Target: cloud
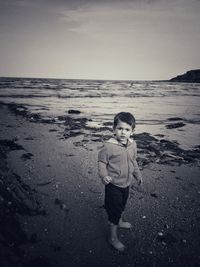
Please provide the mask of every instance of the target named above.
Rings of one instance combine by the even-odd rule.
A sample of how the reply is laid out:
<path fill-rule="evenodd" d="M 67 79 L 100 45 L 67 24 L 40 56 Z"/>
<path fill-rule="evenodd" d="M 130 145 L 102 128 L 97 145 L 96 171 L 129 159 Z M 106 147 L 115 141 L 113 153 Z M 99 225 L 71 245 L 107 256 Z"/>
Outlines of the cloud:
<path fill-rule="evenodd" d="M 162 24 L 167 24 L 167 20 L 169 25 L 176 22 L 180 23 L 184 20 L 190 19 L 193 20 L 199 20 L 199 9 L 200 5 L 198 0 L 191 0 L 190 6 L 186 0 L 172 0 L 174 1 L 154 0 L 114 1 L 113 0 L 104 2 L 96 1 L 92 1 L 92 5 L 85 5 L 91 2 L 89 1 L 79 1 L 80 6 L 76 8 L 76 10 L 63 7 L 59 10 L 58 9 L 59 18 L 66 26 L 69 30 L 79 32 L 98 35 L 102 30 L 106 35 L 106 31 L 112 33 L 119 32 L 134 32 L 135 28 L 151 27 L 151 24 L 156 29 L 159 25 L 157 21 Z"/>
<path fill-rule="evenodd" d="M 51 66 L 51 76 L 57 75 L 63 78 L 67 68 L 71 77 L 97 77 L 101 74 L 108 78 L 126 78 L 135 76 L 136 78 L 145 77 L 158 77 L 156 72 L 166 73 L 175 69 L 175 65 L 181 68 L 187 64 L 196 66 L 200 61 L 198 54 L 200 38 L 200 22 L 199 18 L 200 0 L 90 0 L 0 0 L 0 20 L 1 46 L 0 53 L 2 65 L 13 75 L 21 67 L 25 75 L 28 66 L 35 76 L 44 74 L 44 70 Z"/>

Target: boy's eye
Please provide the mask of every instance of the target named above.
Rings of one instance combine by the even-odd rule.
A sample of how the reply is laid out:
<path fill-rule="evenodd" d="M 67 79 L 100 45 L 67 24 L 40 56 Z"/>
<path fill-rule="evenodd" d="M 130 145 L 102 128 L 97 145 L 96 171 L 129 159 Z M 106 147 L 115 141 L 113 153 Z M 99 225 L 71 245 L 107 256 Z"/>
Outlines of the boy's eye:
<path fill-rule="evenodd" d="M 119 126 L 118 130 L 124 130 L 128 132 L 129 131 L 131 130 L 127 128 L 126 129 L 122 128 L 120 128 Z"/>

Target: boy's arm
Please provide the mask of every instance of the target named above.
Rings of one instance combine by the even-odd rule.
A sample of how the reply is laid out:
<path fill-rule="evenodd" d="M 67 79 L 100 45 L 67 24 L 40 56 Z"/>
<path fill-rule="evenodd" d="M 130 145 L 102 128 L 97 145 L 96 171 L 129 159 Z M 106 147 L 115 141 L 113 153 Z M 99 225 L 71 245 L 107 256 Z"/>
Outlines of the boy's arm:
<path fill-rule="evenodd" d="M 109 176 L 108 175 L 106 164 L 103 162 L 99 161 L 98 164 L 98 169 L 99 175 L 101 179 L 103 184 L 105 185 L 111 182 L 112 178 Z"/>
<path fill-rule="evenodd" d="M 111 183 L 112 178 L 108 175 L 107 166 L 108 161 L 107 160 L 107 152 L 105 148 L 105 147 L 101 150 L 100 151 L 98 155 L 98 173 L 102 181 L 102 182 L 104 185 L 109 183 L 110 181 Z"/>
<path fill-rule="evenodd" d="M 133 160 L 134 170 L 133 174 L 137 180 L 138 184 L 138 185 L 142 184 L 142 179 L 143 181 L 142 176 L 142 174 L 141 174 L 137 161 L 135 160 L 137 159 Z"/>
<path fill-rule="evenodd" d="M 138 185 L 142 184 L 142 179 L 143 181 L 142 176 L 142 174 L 141 174 L 136 158 L 137 160 L 137 146 L 135 142 L 134 151 L 134 158 L 133 160 L 134 170 L 133 174 L 136 179 L 137 179 Z"/>

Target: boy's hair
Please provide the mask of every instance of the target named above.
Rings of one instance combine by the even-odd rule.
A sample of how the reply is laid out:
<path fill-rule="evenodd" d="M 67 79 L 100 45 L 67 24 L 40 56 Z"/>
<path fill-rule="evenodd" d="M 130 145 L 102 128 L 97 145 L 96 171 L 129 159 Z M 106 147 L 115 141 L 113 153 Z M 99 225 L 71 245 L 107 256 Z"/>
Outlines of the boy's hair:
<path fill-rule="evenodd" d="M 127 112 L 121 112 L 117 114 L 114 118 L 113 128 L 115 129 L 119 121 L 125 122 L 126 123 L 130 125 L 130 127 L 131 125 L 133 130 L 135 127 L 135 119 L 133 115 L 131 113 Z"/>

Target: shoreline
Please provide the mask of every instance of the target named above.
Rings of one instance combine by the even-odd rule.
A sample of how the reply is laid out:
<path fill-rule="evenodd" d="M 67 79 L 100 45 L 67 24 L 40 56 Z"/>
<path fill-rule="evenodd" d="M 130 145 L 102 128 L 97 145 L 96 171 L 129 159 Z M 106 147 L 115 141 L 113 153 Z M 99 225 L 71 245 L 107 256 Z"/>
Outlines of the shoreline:
<path fill-rule="evenodd" d="M 57 125 L 61 127 L 64 127 L 63 132 L 63 137 L 66 141 L 69 138 L 79 136 L 83 136 L 82 145 L 87 146 L 87 143 L 102 142 L 108 139 L 112 134 L 112 123 L 108 122 L 103 123 L 101 127 L 95 128 L 97 127 L 88 126 L 88 122 L 91 123 L 93 119 L 88 119 L 84 117 L 82 113 L 78 110 L 68 110 L 68 115 L 59 116 L 55 119 L 56 118 L 43 118 L 40 114 L 36 113 L 31 113 L 24 105 L 13 103 L 8 104 L 0 102 L 0 107 L 4 106 L 8 108 L 15 116 L 22 116 L 30 122 Z M 139 153 L 145 155 L 145 158 L 138 158 L 141 167 L 152 162 L 167 164 L 175 163 L 180 164 L 186 164 L 193 163 L 199 166 L 200 162 L 200 145 L 196 145 L 191 149 L 184 149 L 180 147 L 178 141 L 172 141 L 165 139 L 165 135 L 161 134 L 152 135 L 147 132 L 143 132 L 138 134 L 134 134 L 133 138 L 136 140 Z M 171 124 L 166 125 L 166 128 L 172 130 L 181 127 L 185 126 L 182 119 L 178 117 L 168 118 L 169 124 L 171 121 Z M 75 145 L 78 146 L 78 142 L 74 142 Z"/>
<path fill-rule="evenodd" d="M 4 192 L 4 200 L 1 199 L 2 212 L 6 212 L 14 225 L 20 225 L 16 229 L 7 225 L 9 235 L 4 235 L 1 243 L 1 252 L 4 247 L 3 266 L 32 266 L 42 264 L 46 266 L 63 266 L 67 261 L 68 266 L 185 266 L 196 266 L 200 263 L 199 243 L 198 239 L 200 211 L 199 206 L 200 182 L 198 178 L 200 153 L 198 145 L 196 150 L 181 150 L 177 144 L 166 140 L 162 137 L 157 138 L 146 133 L 134 135 L 138 146 L 138 159 L 144 178 L 144 184 L 142 188 L 136 186 L 132 188 L 129 201 L 125 215 L 133 224 L 134 230 L 130 232 L 120 230 L 121 238 L 129 248 L 124 255 L 112 250 L 106 242 L 107 234 L 107 226 L 106 217 L 103 207 L 103 188 L 97 176 L 96 160 L 97 152 L 103 141 L 111 135 L 110 125 L 104 125 L 104 129 L 93 129 L 87 127 L 85 118 L 80 118 L 76 115 L 66 114 L 64 125 L 42 120 L 37 116 L 33 117 L 24 110 L 22 106 L 13 104 L 11 111 L 6 104 L 1 106 L 1 129 L 0 133 L 1 157 L 1 181 L 8 184 L 1 185 L 1 197 Z M 16 189 L 23 188 L 23 193 L 19 196 L 12 194 L 12 202 L 9 198 L 10 194 L 6 194 L 8 185 L 13 186 L 13 182 Z M 35 214 L 29 214 L 25 207 L 35 210 Z M 18 203 L 18 209 L 14 208 L 9 202 Z M 23 237 L 20 243 L 18 237 L 19 232 Z M 12 262 L 8 263 L 8 254 Z M 22 206 L 24 212 L 19 213 Z M 27 202 L 27 195 L 31 198 Z M 6 179 L 12 177 L 11 181 Z"/>

